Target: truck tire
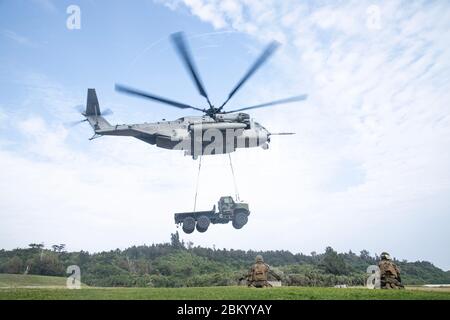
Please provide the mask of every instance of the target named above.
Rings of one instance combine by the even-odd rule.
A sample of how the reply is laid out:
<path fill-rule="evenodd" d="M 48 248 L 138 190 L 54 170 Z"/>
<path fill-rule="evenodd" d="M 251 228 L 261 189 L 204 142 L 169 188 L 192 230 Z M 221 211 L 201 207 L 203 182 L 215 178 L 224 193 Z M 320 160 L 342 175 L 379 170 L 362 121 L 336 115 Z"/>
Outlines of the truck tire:
<path fill-rule="evenodd" d="M 195 228 L 195 219 L 192 217 L 188 217 L 183 220 L 183 226 L 182 228 L 185 233 L 189 234 L 193 232 Z"/>
<path fill-rule="evenodd" d="M 241 229 L 248 221 L 248 216 L 246 212 L 244 211 L 239 211 L 234 214 L 233 220 L 232 224 L 235 229 Z"/>
<path fill-rule="evenodd" d="M 197 231 L 202 233 L 207 231 L 208 228 L 210 224 L 210 219 L 206 216 L 200 216 L 199 218 L 198 216 L 196 227 Z"/>

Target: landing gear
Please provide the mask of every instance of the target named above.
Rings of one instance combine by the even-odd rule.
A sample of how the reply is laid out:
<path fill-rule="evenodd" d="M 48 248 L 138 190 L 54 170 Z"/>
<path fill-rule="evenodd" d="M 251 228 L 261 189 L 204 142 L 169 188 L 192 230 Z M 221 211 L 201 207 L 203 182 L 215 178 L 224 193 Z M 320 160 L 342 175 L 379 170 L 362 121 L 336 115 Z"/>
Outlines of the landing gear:
<path fill-rule="evenodd" d="M 198 232 L 202 232 L 200 233 L 206 232 L 209 226 L 211 221 L 210 220 L 207 216 L 200 216 L 197 220 L 196 228 Z"/>
<path fill-rule="evenodd" d="M 188 217 L 183 220 L 183 226 L 182 228 L 185 233 L 189 234 L 193 232 L 195 228 L 195 219 L 192 217 Z"/>

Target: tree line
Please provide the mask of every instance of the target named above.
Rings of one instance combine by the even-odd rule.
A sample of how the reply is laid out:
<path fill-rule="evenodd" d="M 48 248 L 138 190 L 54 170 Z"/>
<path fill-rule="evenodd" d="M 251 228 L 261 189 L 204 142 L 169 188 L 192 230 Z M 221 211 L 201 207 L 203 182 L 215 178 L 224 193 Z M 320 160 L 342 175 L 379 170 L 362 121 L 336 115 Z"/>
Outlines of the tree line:
<path fill-rule="evenodd" d="M 207 248 L 180 241 L 179 234 L 173 233 L 170 242 L 158 244 L 135 246 L 123 250 L 119 249 L 97 253 L 90 253 L 86 251 L 67 252 L 63 243 L 46 248 L 42 243 L 31 243 L 28 248 L 20 248 L 12 250 L 0 250 L 0 273 L 47 275 L 54 276 L 66 276 L 66 268 L 70 265 L 77 265 L 81 268 L 82 283 L 93 286 L 156 287 L 209 286 L 237 285 L 254 261 L 256 255 L 261 254 L 265 260 L 281 278 L 284 285 L 306 286 L 365 285 L 367 266 L 377 264 L 379 257 L 364 250 L 357 254 L 352 252 L 340 253 L 328 246 L 323 253 L 312 252 L 308 255 L 300 253 L 295 254 L 286 250 L 261 251 Z M 444 272 L 429 262 L 423 261 L 412 262 L 395 260 L 402 270 L 402 279 L 407 284 L 434 284 L 450 283 L 450 272 Z"/>

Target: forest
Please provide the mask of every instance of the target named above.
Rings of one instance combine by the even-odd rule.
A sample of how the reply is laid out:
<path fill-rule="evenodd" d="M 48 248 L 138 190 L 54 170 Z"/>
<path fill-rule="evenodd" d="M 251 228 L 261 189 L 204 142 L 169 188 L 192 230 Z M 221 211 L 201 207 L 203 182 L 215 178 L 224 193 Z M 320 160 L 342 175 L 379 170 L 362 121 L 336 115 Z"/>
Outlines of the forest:
<path fill-rule="evenodd" d="M 377 255 L 372 256 L 368 251 L 339 253 L 329 246 L 321 253 L 312 252 L 308 255 L 285 250 L 263 251 L 205 248 L 181 241 L 178 233 L 173 233 L 169 243 L 135 246 L 122 250 L 114 250 L 96 253 L 90 253 L 85 251 L 67 252 L 64 244 L 55 244 L 48 248 L 39 243 L 32 243 L 26 248 L 19 248 L 12 250 L 0 250 L 0 273 L 60 276 L 68 276 L 65 271 L 69 265 L 78 265 L 81 270 L 81 280 L 85 285 L 101 287 L 185 287 L 224 286 L 241 284 L 254 260 L 256 255 L 261 254 L 265 261 L 280 278 L 283 285 L 290 286 L 308 286 L 325 287 L 339 285 L 355 286 L 364 285 L 368 276 L 366 272 L 368 266 L 377 264 L 379 259 Z M 400 267 L 402 274 L 402 281 L 408 285 L 435 284 L 450 284 L 450 271 L 444 271 L 426 261 L 411 262 L 395 259 L 395 263 Z"/>

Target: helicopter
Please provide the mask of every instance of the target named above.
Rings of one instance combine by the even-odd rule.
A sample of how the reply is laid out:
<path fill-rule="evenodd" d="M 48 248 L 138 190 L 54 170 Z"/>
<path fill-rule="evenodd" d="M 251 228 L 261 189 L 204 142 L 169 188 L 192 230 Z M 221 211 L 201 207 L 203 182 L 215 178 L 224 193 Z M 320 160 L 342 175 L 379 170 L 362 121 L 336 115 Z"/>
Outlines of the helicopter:
<path fill-rule="evenodd" d="M 105 119 L 106 112 L 101 112 L 95 89 L 88 89 L 86 109 L 81 114 L 86 118 L 80 122 L 87 121 L 94 130 L 94 136 L 90 140 L 103 136 L 130 136 L 161 148 L 175 150 L 183 150 L 185 154 L 195 159 L 203 155 L 224 154 L 234 152 L 238 148 L 262 147 L 264 149 L 269 149 L 270 137 L 276 135 L 290 135 L 295 133 L 272 133 L 253 119 L 244 111 L 300 101 L 307 99 L 306 94 L 232 110 L 224 110 L 225 106 L 244 84 L 279 47 L 279 43 L 275 41 L 271 42 L 230 92 L 227 98 L 219 107 L 215 107 L 211 102 L 190 53 L 184 33 L 178 32 L 171 35 L 171 39 L 177 52 L 200 94 L 206 99 L 207 107 L 203 108 L 179 102 L 127 86 L 119 84 L 115 84 L 115 91 L 129 95 L 150 100 L 181 109 L 189 109 L 204 113 L 200 116 L 187 116 L 171 121 L 163 121 L 152 123 L 112 125 Z"/>

